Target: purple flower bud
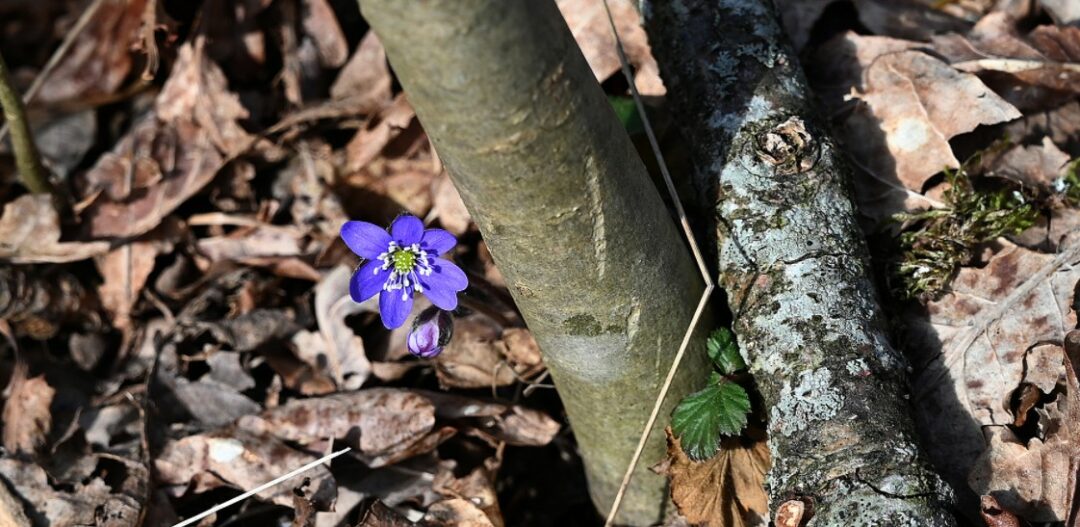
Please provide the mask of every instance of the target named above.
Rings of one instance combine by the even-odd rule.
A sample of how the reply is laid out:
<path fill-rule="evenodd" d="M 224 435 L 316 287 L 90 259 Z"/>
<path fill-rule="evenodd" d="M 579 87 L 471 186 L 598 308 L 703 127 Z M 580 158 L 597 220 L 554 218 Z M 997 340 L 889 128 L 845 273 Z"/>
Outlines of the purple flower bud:
<path fill-rule="evenodd" d="M 435 306 L 431 306 L 416 317 L 407 339 L 408 350 L 414 355 L 424 359 L 436 357 L 450 341 L 453 333 L 453 320 L 449 312 L 442 310 Z"/>

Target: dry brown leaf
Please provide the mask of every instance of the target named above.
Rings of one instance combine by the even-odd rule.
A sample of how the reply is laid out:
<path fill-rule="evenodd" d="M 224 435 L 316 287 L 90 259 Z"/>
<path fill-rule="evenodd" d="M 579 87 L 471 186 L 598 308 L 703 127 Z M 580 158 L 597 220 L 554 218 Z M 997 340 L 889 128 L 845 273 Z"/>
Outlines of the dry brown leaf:
<path fill-rule="evenodd" d="M 361 387 L 371 373 L 371 365 L 366 355 L 363 341 L 346 322 L 346 317 L 360 312 L 378 312 L 376 298 L 364 303 L 354 303 L 349 293 L 349 282 L 353 272 L 349 267 L 339 266 L 326 274 L 315 288 L 315 314 L 319 328 L 319 335 L 308 332 L 299 332 L 293 340 L 298 358 L 319 370 L 324 371 L 334 380 L 340 390 L 355 390 Z"/>
<path fill-rule="evenodd" d="M 500 509 L 494 484 L 494 476 L 486 467 L 482 466 L 476 468 L 463 477 L 454 477 L 455 462 L 449 461 L 441 463 L 432 483 L 434 490 L 445 497 L 467 500 L 482 511 L 494 527 L 503 527 L 505 523 Z"/>
<path fill-rule="evenodd" d="M 1040 4 L 1055 21 L 1059 25 L 1066 25 L 1073 24 L 1080 20 L 1080 4 L 1072 0 L 1039 0 Z"/>
<path fill-rule="evenodd" d="M 109 250 L 109 244 L 105 242 L 60 242 L 61 235 L 59 217 L 48 194 L 25 194 L 6 204 L 0 222 L 0 260 L 8 260 L 14 263 L 61 263 L 81 260 L 105 253 Z"/>
<path fill-rule="evenodd" d="M 6 485 L 0 484 L 0 526 L 9 527 L 32 527 L 32 524 L 24 512 L 22 503 L 8 489 Z"/>
<path fill-rule="evenodd" d="M 270 259 L 280 259 L 307 254 L 307 235 L 302 229 L 292 226 L 262 224 L 249 227 L 243 227 L 229 234 L 200 239 L 196 244 L 199 252 L 213 262 L 230 261 L 245 263 Z"/>
<path fill-rule="evenodd" d="M 355 527 L 413 527 L 417 525 L 401 515 L 389 507 L 379 500 L 375 500 L 360 519 Z"/>
<path fill-rule="evenodd" d="M 136 53 L 132 48 L 141 40 L 140 29 L 147 0 L 103 0 L 86 27 L 77 37 L 39 91 L 35 102 L 45 105 L 54 105 L 58 103 L 79 103 L 96 102 L 115 93 L 132 71 Z"/>
<path fill-rule="evenodd" d="M 154 463 L 160 481 L 165 484 L 189 486 L 197 493 L 226 485 L 245 490 L 254 488 L 281 475 L 314 461 L 316 457 L 293 449 L 271 436 L 253 434 L 247 431 L 230 427 L 213 432 L 189 436 L 166 444 Z M 326 465 L 319 465 L 304 474 L 313 482 L 314 490 L 310 499 L 322 508 L 331 505 L 336 495 L 336 485 Z M 288 486 L 277 486 L 258 493 L 261 499 L 288 507 L 293 506 L 292 493 Z"/>
<path fill-rule="evenodd" d="M 974 75 L 958 72 L 942 61 L 922 52 L 904 49 L 895 51 L 903 42 L 885 41 L 877 37 L 864 37 L 849 33 L 834 46 L 854 48 L 847 56 L 855 57 L 862 70 L 861 90 L 853 95 L 862 102 L 847 118 L 840 131 L 851 154 L 860 166 L 881 181 L 898 182 L 910 191 L 921 192 L 927 179 L 947 168 L 958 168 L 959 164 L 948 142 L 953 136 L 971 131 L 978 126 L 1004 122 L 1022 116 L 1017 110 L 991 91 Z"/>
<path fill-rule="evenodd" d="M 503 331 L 502 340 L 505 345 L 505 355 L 510 366 L 523 378 L 529 378 L 543 369 L 544 367 L 539 346 L 529 329 L 521 328 L 509 328 Z"/>
<path fill-rule="evenodd" d="M 860 22 L 874 34 L 916 40 L 927 40 L 934 35 L 949 31 L 963 31 L 967 25 L 964 19 L 976 13 L 981 14 L 982 9 L 966 9 L 959 0 L 950 2 L 920 1 L 900 2 L 893 0 L 853 0 Z M 811 30 L 828 7 L 840 0 L 778 0 L 776 4 L 783 26 L 798 51 L 810 41 Z M 953 8 L 954 13 L 943 12 L 939 7 Z"/>
<path fill-rule="evenodd" d="M 226 78 L 220 68 L 205 56 L 203 37 L 197 37 L 194 44 L 186 44 L 180 48 L 177 62 L 156 101 L 153 112 L 137 122 L 129 133 L 109 152 L 103 155 L 85 176 L 86 196 L 102 193 L 84 212 L 90 237 L 128 237 L 140 235 L 154 228 L 170 212 L 209 183 L 230 157 L 239 153 L 251 143 L 251 138 L 236 121 L 249 116 L 235 94 L 228 91 Z"/>
<path fill-rule="evenodd" d="M 346 169 L 351 172 L 360 170 L 376 159 L 383 150 L 392 140 L 400 135 L 412 122 L 416 114 L 404 95 L 398 95 L 390 105 L 383 108 L 375 118 L 375 123 L 366 128 L 359 130 L 350 142 L 345 147 L 347 161 Z"/>
<path fill-rule="evenodd" d="M 1006 427 L 993 426 L 986 429 L 988 448 L 976 461 L 969 478 L 969 484 L 976 493 L 994 495 L 1004 508 L 1034 522 L 1065 522 L 1076 476 L 1076 466 L 1070 466 L 1078 447 L 1063 442 L 1050 440 L 1044 442 L 1038 438 L 1033 438 L 1025 445 Z"/>
<path fill-rule="evenodd" d="M 1039 191 L 1046 195 L 1052 193 L 1056 182 L 1065 175 L 1070 156 L 1058 148 L 1048 137 L 1044 137 L 1041 145 L 1024 146 L 1016 145 L 991 162 L 987 175 L 1006 178 L 1014 181 L 1028 188 Z"/>
<path fill-rule="evenodd" d="M 11 380 L 3 409 L 3 445 L 8 452 L 15 453 L 34 454 L 44 445 L 52 426 L 52 415 L 50 408 L 56 391 L 46 382 L 44 375 L 28 378 L 28 367 L 23 361 L 17 361 Z"/>
<path fill-rule="evenodd" d="M 1025 36 L 1019 35 L 1017 22 L 1005 13 L 997 12 L 984 17 L 969 34 L 963 36 L 956 34 L 938 36 L 934 40 L 934 50 L 959 70 L 972 73 L 979 73 L 996 92 L 1021 110 L 1040 109 L 1056 106 L 1070 99 L 1069 95 L 1080 92 L 1080 28 L 1046 25 L 1037 27 Z"/>
<path fill-rule="evenodd" d="M 961 268 L 948 294 L 926 306 L 929 320 L 920 315 L 909 317 L 906 343 L 914 363 L 928 365 L 916 373 L 913 390 L 916 419 L 924 435 L 935 439 L 926 445 L 929 456 L 955 487 L 963 488 L 973 465 L 986 446 L 981 427 L 1011 425 L 1015 419 L 1010 406 L 1010 395 L 1024 382 L 1025 361 L 1037 362 L 1037 357 L 1028 355 L 1046 353 L 1036 344 L 1050 344 L 1060 347 L 1065 337 L 1064 330 L 1076 326 L 1076 314 L 1071 308 L 1075 285 L 1080 278 L 1080 247 L 1074 238 L 1066 241 L 1059 254 L 1041 254 L 1004 242 L 983 268 Z M 1055 371 L 1045 373 L 1056 377 L 1060 370 L 1060 364 Z M 1001 441 L 1003 448 L 1012 448 L 1007 441 Z"/>
<path fill-rule="evenodd" d="M 465 499 L 457 498 L 452 498 L 437 502 L 430 507 L 424 517 L 424 524 L 433 527 L 497 527 L 478 506 Z"/>
<path fill-rule="evenodd" d="M 986 427 L 989 447 L 977 461 L 969 477 L 969 483 L 976 492 L 993 496 L 1002 508 L 1035 522 L 1052 522 L 1065 521 L 1074 526 L 1080 521 L 1076 511 L 1080 506 L 1077 481 L 1080 476 L 1080 382 L 1076 379 L 1080 368 L 1080 331 L 1073 330 L 1065 338 L 1066 354 L 1058 356 L 1058 366 L 1063 365 L 1065 371 L 1056 400 L 1040 411 L 1041 437 L 1034 437 L 1025 444 L 1006 427 Z"/>
<path fill-rule="evenodd" d="M 0 459 L 0 482 L 8 486 L 22 501 L 28 516 L 35 518 L 35 525 L 72 526 L 134 527 L 140 524 L 142 506 L 149 474 L 146 468 L 140 464 L 111 455 L 107 461 L 115 468 L 113 474 L 94 474 L 71 481 L 59 480 L 55 489 L 49 481 L 56 481 L 56 474 L 48 474 L 40 466 L 11 458 Z M 107 483 L 104 476 L 115 476 Z"/>
<path fill-rule="evenodd" d="M 138 239 L 115 248 L 105 254 L 95 258 L 95 264 L 103 279 L 102 284 L 97 288 L 102 306 L 108 311 L 114 327 L 126 333 L 131 328 L 131 310 L 140 297 L 143 289 L 154 267 L 157 256 L 171 252 L 175 242 L 180 236 L 183 226 L 178 220 L 164 222 L 154 230 Z"/>
<path fill-rule="evenodd" d="M 386 60 L 385 50 L 373 31 L 369 31 L 361 41 L 353 55 L 335 80 L 330 89 L 331 98 L 357 100 L 363 114 L 371 114 L 391 102 L 392 92 L 392 80 Z"/>
<path fill-rule="evenodd" d="M 414 392 L 392 388 L 374 388 L 365 390 L 331 395 L 322 397 L 294 400 L 256 416 L 246 416 L 239 421 L 241 428 L 259 433 L 268 433 L 284 440 L 307 444 L 332 438 L 341 439 L 364 455 L 377 456 L 401 449 L 420 440 L 433 429 L 435 422 L 435 408 L 427 398 Z"/>
<path fill-rule="evenodd" d="M 603 4 L 586 0 L 557 0 L 557 5 L 595 76 L 598 82 L 604 82 L 613 74 L 620 71 L 621 65 L 614 36 Z M 645 30 L 640 24 L 638 11 L 630 0 L 614 0 L 609 2 L 612 15 L 628 61 L 635 72 L 634 81 L 639 93 L 648 96 L 663 96 L 665 92 L 657 64 L 651 53 Z"/>
<path fill-rule="evenodd" d="M 1001 508 L 996 499 L 992 496 L 988 495 L 980 496 L 980 513 L 987 527 L 1021 527 L 1019 518 L 1014 514 Z"/>
<path fill-rule="evenodd" d="M 306 35 L 314 41 L 318 54 L 320 64 L 327 68 L 337 68 L 345 64 L 348 57 L 348 44 L 337 18 L 327 0 L 302 0 L 302 26 Z"/>
<path fill-rule="evenodd" d="M 433 205 L 432 214 L 438 219 L 441 226 L 457 236 L 461 236 L 467 232 L 471 223 L 471 216 L 466 208 L 460 195 L 450 179 L 448 174 L 444 169 L 436 179 L 433 185 L 432 200 Z"/>
<path fill-rule="evenodd" d="M 437 374 L 441 387 L 480 388 L 509 385 L 516 381 L 517 377 L 511 367 L 504 359 L 506 345 L 501 341 L 499 328 L 487 318 L 476 316 L 455 318 L 453 337 L 442 353 L 435 360 Z"/>
<path fill-rule="evenodd" d="M 436 501 L 440 498 L 432 489 L 432 475 L 436 472 L 438 465 L 438 457 L 433 455 L 415 457 L 394 466 L 362 471 L 341 471 L 336 477 L 338 488 L 338 494 L 334 512 L 318 513 L 315 527 L 337 527 L 346 524 L 347 518 L 354 517 L 353 510 L 366 501 L 370 502 L 373 498 L 380 504 L 392 507 L 402 505 L 408 507 L 414 506 L 421 507 Z M 362 522 L 359 525 L 369 525 Z"/>
<path fill-rule="evenodd" d="M 438 418 L 458 421 L 457 425 L 493 442 L 504 442 L 510 445 L 521 446 L 544 446 L 554 439 L 561 427 L 559 423 L 543 412 L 518 405 L 510 405 L 455 395 L 450 393 L 422 391 L 421 393 L 435 404 L 435 412 Z"/>
<path fill-rule="evenodd" d="M 166 418 L 181 419 L 191 419 L 207 427 L 224 426 L 243 416 L 257 413 L 260 409 L 260 405 L 243 394 L 240 389 L 223 382 L 211 371 L 194 380 L 190 380 L 185 376 L 177 350 L 179 343 L 177 338 L 165 340 L 158 337 L 159 342 L 155 347 L 158 352 L 158 359 L 153 378 L 154 385 L 171 404 L 162 408 L 161 412 Z M 227 330 L 215 329 L 212 333 L 217 332 L 219 337 Z"/>
<path fill-rule="evenodd" d="M 691 524 L 721 525 L 727 527 L 767 526 L 769 500 L 764 488 L 765 475 L 770 466 L 769 451 L 765 440 L 756 440 L 747 446 L 741 438 L 725 439 L 722 443 L 721 448 L 711 459 L 701 462 L 692 461 L 683 451 L 679 439 L 674 437 L 669 426 L 666 430 L 668 441 L 668 461 L 667 473 L 671 482 L 671 496 L 679 511 Z"/>

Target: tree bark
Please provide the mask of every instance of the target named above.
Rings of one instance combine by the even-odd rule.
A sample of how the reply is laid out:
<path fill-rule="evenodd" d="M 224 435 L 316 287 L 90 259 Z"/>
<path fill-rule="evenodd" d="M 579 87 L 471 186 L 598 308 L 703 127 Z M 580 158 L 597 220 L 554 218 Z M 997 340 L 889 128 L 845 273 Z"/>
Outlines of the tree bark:
<path fill-rule="evenodd" d="M 362 12 L 383 43 L 398 78 L 488 244 L 527 323 L 538 340 L 565 406 L 582 454 L 594 503 L 607 512 L 662 382 L 704 287 L 691 257 L 647 173 L 552 0 L 361 0 Z M 664 457 L 664 433 L 654 431 L 616 521 L 639 526 L 660 520 L 666 503 L 666 482 L 646 468 Z M 665 412 L 706 378 L 705 353 L 692 349 L 670 392 Z"/>
<path fill-rule="evenodd" d="M 817 118 L 805 80 L 768 0 L 668 0 L 648 3 L 643 9 L 650 41 L 661 68 L 673 112 L 690 146 L 697 171 L 696 184 L 715 210 L 716 255 L 742 351 L 769 410 L 769 446 L 774 458 L 766 483 L 774 511 L 784 500 L 799 499 L 813 503 L 813 526 L 901 525 L 946 526 L 955 522 L 948 510 L 952 492 L 927 465 L 917 446 L 908 403 L 904 358 L 889 344 L 873 285 L 864 241 L 856 223 L 845 162 Z"/>

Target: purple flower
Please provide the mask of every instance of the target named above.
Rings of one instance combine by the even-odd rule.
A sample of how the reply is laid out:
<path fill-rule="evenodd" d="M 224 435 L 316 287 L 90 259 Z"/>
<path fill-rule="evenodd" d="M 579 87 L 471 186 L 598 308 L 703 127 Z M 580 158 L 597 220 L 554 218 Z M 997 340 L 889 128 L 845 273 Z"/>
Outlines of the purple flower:
<path fill-rule="evenodd" d="M 452 262 L 440 257 L 456 245 L 456 238 L 445 230 L 439 229 L 425 230 L 422 221 L 413 215 L 402 215 L 393 221 L 389 233 L 377 225 L 360 221 L 348 221 L 341 227 L 341 237 L 348 247 L 359 256 L 367 260 L 354 274 L 350 283 L 350 293 L 354 301 L 362 302 L 380 293 L 379 308 L 384 326 L 389 329 L 400 327 L 411 312 L 414 292 L 425 294 L 435 306 L 445 310 L 454 310 L 457 305 L 457 292 L 464 290 L 468 284 L 466 274 Z"/>
<path fill-rule="evenodd" d="M 453 320 L 449 312 L 440 309 L 432 306 L 420 313 L 416 318 L 407 339 L 407 347 L 412 354 L 421 358 L 433 358 L 439 354 L 451 339 L 453 331 Z"/>

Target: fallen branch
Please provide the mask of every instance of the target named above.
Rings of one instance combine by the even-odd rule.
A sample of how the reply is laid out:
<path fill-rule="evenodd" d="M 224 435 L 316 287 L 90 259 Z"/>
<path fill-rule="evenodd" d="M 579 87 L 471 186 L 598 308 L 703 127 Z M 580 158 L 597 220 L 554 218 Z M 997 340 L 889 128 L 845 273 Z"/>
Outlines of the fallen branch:
<path fill-rule="evenodd" d="M 717 258 L 742 349 L 769 411 L 769 447 L 775 458 L 766 483 L 774 508 L 790 500 L 805 501 L 815 526 L 884 525 L 952 526 L 953 520 L 947 509 L 952 494 L 925 462 L 916 444 L 907 400 L 904 359 L 888 343 L 870 274 L 866 247 L 856 223 L 845 163 L 817 119 L 801 72 L 767 0 L 684 0 L 673 2 L 650 2 L 643 10 L 651 44 L 658 59 L 676 118 L 689 142 L 698 172 L 697 186 L 716 212 Z"/>
<path fill-rule="evenodd" d="M 553 2 L 529 0 L 433 0 L 422 2 L 363 0 L 361 11 L 384 45 L 394 70 L 495 257 L 520 309 L 538 341 L 566 408 L 583 456 L 593 501 L 602 512 L 610 507 L 660 388 L 704 288 L 692 259 L 646 171 Z M 660 521 L 666 499 L 665 481 L 647 469 L 665 456 L 662 419 L 645 448 L 617 520 L 621 524 L 645 525 Z M 703 381 L 706 356 L 699 348 L 702 337 L 688 350 L 686 363 L 673 379 L 668 400 L 657 415 L 666 415 L 677 401 Z"/>

